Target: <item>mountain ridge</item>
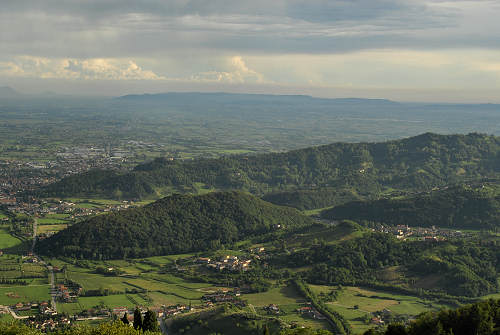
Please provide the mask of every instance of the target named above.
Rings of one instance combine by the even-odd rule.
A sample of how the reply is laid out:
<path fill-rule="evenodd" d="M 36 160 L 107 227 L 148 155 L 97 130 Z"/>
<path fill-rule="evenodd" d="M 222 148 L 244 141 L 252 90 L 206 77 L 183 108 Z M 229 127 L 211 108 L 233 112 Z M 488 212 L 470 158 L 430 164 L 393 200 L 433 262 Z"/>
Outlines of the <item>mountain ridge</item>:
<path fill-rule="evenodd" d="M 225 190 L 238 189 L 258 195 L 262 195 L 273 192 L 324 187 L 332 187 L 340 191 L 351 191 L 363 195 L 377 195 L 386 189 L 413 189 L 423 191 L 439 186 L 496 175 L 500 174 L 500 137 L 472 133 L 467 135 L 441 135 L 426 133 L 421 135 L 400 140 L 374 143 L 336 143 L 279 153 L 273 153 L 248 156 L 230 156 L 213 159 L 201 159 L 190 161 L 169 160 L 162 158 L 136 166 L 132 171 L 125 173 L 109 171 L 90 171 L 84 174 L 71 176 L 37 191 L 39 196 L 104 196 L 110 198 L 140 198 L 149 197 L 166 187 L 173 188 L 178 192 L 198 192 L 198 184 L 210 189 Z"/>

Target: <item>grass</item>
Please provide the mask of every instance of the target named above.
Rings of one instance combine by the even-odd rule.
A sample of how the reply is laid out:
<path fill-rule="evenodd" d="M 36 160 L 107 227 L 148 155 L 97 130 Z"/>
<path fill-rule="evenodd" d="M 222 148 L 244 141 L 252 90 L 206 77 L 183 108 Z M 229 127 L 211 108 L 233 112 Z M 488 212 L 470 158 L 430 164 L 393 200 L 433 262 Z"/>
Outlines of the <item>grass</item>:
<path fill-rule="evenodd" d="M 44 217 L 44 218 L 49 219 L 68 219 L 70 216 L 70 214 L 63 214 L 55 213 L 53 214 L 46 214 Z"/>
<path fill-rule="evenodd" d="M 110 289 L 120 291 L 125 291 L 125 289 L 132 289 L 133 287 L 124 283 L 128 279 L 121 277 L 109 277 L 97 274 L 92 273 L 69 271 L 67 271 L 67 278 L 79 284 L 86 290 L 96 290 L 101 288 L 106 289 Z"/>
<path fill-rule="evenodd" d="M 57 232 L 66 229 L 68 225 L 66 224 L 51 224 L 47 225 L 41 225 L 37 226 L 37 233 L 40 234 L 50 232 Z"/>
<path fill-rule="evenodd" d="M 324 321 L 315 320 L 306 316 L 299 315 L 296 311 L 299 307 L 304 306 L 305 300 L 292 286 L 280 286 L 261 293 L 247 294 L 243 295 L 242 298 L 252 305 L 256 307 L 257 312 L 262 315 L 268 315 L 262 308 L 271 304 L 276 304 L 280 309 L 281 313 L 279 317 L 288 323 L 297 323 L 307 327 L 324 329 L 328 329 L 328 324 Z"/>
<path fill-rule="evenodd" d="M 63 224 L 67 224 L 68 221 L 62 219 L 52 218 L 40 218 L 36 221 L 41 225 L 54 225 Z"/>
<path fill-rule="evenodd" d="M 89 204 L 94 205 L 99 207 L 103 207 L 107 205 L 114 205 L 121 204 L 121 202 L 116 200 L 112 200 L 99 198 L 69 198 L 63 200 L 66 201 L 72 202 L 78 205 L 79 204 Z"/>
<path fill-rule="evenodd" d="M 244 299 L 248 301 L 248 303 L 258 307 L 268 306 L 269 304 L 286 305 L 296 305 L 306 302 L 292 287 L 285 286 L 283 287 L 273 288 L 265 292 L 260 293 L 248 294 L 244 295 Z"/>
<path fill-rule="evenodd" d="M 304 210 L 303 213 L 308 216 L 317 215 L 319 215 L 322 211 L 333 208 L 333 206 L 328 206 L 330 207 L 318 208 L 319 209 Z"/>
<path fill-rule="evenodd" d="M 339 291 L 337 301 L 326 302 L 330 308 L 340 313 L 349 321 L 356 333 L 361 333 L 371 327 L 364 322 L 365 316 L 371 316 L 371 313 L 387 309 L 397 314 L 416 315 L 426 311 L 434 311 L 448 307 L 444 305 L 431 302 L 416 297 L 396 294 L 357 287 L 346 287 L 339 289 L 338 287 L 317 285 L 310 285 L 310 287 L 317 295 L 327 294 L 333 290 Z"/>
<path fill-rule="evenodd" d="M 17 238 L 13 237 L 9 232 L 9 226 L 5 225 L 0 225 L 0 249 L 10 248 L 20 244 L 22 242 Z"/>
<path fill-rule="evenodd" d="M 353 334 L 361 334 L 368 330 L 374 326 L 369 324 L 364 321 L 368 314 L 364 312 L 350 308 L 346 308 L 341 306 L 328 306 L 333 310 L 334 310 L 344 316 L 349 322 L 353 330 Z"/>
<path fill-rule="evenodd" d="M 58 304 L 58 311 L 63 312 L 70 314 L 74 314 L 79 312 L 83 310 L 87 310 L 93 308 L 97 306 L 103 306 L 111 308 L 118 307 L 129 307 L 131 308 L 137 305 L 145 306 L 149 303 L 140 296 L 141 295 L 135 294 L 117 294 L 119 295 L 114 295 L 94 297 L 82 297 L 78 298 L 78 302 L 74 303 L 62 303 Z"/>
<path fill-rule="evenodd" d="M 11 305 L 20 302 L 45 301 L 50 301 L 49 289 L 50 291 L 50 285 L 43 285 L 39 286 L 24 286 L 4 287 L 0 288 L 0 305 Z"/>

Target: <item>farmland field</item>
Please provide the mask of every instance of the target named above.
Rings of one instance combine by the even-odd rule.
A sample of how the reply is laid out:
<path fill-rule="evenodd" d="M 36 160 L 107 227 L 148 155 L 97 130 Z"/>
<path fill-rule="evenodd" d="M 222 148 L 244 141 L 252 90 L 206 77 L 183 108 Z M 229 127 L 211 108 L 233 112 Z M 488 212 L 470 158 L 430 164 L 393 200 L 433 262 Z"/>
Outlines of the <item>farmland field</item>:
<path fill-rule="evenodd" d="M 0 225 L 0 249 L 3 249 L 12 247 L 17 245 L 21 243 L 21 241 L 17 238 L 13 237 L 9 232 L 9 226 L 5 225 Z"/>
<path fill-rule="evenodd" d="M 39 225 L 52 225 L 63 224 L 67 223 L 67 221 L 62 219 L 54 218 L 40 218 L 37 220 Z"/>
<path fill-rule="evenodd" d="M 335 287 L 316 285 L 310 285 L 310 287 L 317 295 L 326 294 L 332 291 L 338 291 L 338 298 L 334 301 L 327 302 L 328 307 L 343 315 L 350 323 L 353 327 L 356 333 L 361 333 L 371 327 L 367 322 L 372 316 L 372 312 L 380 312 L 384 310 L 388 310 L 396 314 L 402 314 L 414 316 L 427 311 L 435 311 L 449 306 L 438 304 L 415 297 L 411 296 L 394 294 L 385 292 L 357 287 L 345 287 L 341 288 Z"/>
<path fill-rule="evenodd" d="M 102 306 L 111 308 L 118 307 L 127 307 L 131 308 L 137 305 L 148 305 L 148 302 L 143 299 L 142 297 L 137 294 L 119 294 L 115 295 L 92 297 L 80 297 L 77 303 L 62 303 L 58 305 L 58 309 L 62 312 L 71 313 L 77 313 L 83 310 Z"/>
<path fill-rule="evenodd" d="M 37 229 L 37 233 L 40 234 L 46 233 L 49 232 L 56 232 L 67 228 L 68 225 L 66 224 L 46 224 L 44 225 L 38 225 Z"/>
<path fill-rule="evenodd" d="M 0 305 L 9 305 L 14 304 L 18 302 L 49 301 L 50 299 L 50 285 L 45 285 L 22 286 L 4 287 L 0 287 Z"/>

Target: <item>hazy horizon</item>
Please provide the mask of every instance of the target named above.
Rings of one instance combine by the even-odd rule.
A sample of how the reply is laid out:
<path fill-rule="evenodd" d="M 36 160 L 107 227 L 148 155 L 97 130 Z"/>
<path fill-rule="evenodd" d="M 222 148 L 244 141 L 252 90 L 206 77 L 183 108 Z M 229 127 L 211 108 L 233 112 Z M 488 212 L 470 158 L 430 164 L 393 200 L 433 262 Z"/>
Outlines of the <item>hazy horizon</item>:
<path fill-rule="evenodd" d="M 318 97 L 337 98 L 344 97 L 381 98 L 399 101 L 425 102 L 500 103 L 500 41 L 495 34 L 499 27 L 500 3 L 488 0 L 474 1 L 388 0 L 328 1 L 320 0 L 234 1 L 220 0 L 208 2 L 199 0 L 183 1 L 136 1 L 96 0 L 86 1 L 20 0 L 0 4 L 0 86 L 10 86 L 19 91 L 30 93 L 53 91 L 61 94 L 114 96 L 127 94 L 183 91 L 288 94 L 305 94 Z"/>

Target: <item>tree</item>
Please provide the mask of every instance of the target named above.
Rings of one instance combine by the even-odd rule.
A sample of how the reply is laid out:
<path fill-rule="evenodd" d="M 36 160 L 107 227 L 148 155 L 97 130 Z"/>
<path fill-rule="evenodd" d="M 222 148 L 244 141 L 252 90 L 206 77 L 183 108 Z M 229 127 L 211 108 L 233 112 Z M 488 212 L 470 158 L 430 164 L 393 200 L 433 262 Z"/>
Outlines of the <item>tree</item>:
<path fill-rule="evenodd" d="M 145 315 L 142 326 L 143 331 L 157 331 L 158 329 L 158 322 L 156 316 L 156 314 L 150 310 L 148 310 L 145 314 Z"/>
<path fill-rule="evenodd" d="M 390 325 L 389 325 L 385 333 L 385 335 L 407 335 L 408 333 L 406 330 L 405 326 L 401 324 L 392 324 Z"/>
<path fill-rule="evenodd" d="M 133 325 L 134 329 L 139 330 L 143 329 L 143 321 L 141 312 L 137 306 L 134 312 L 134 323 Z"/>
<path fill-rule="evenodd" d="M 127 325 L 129 324 L 128 315 L 126 311 L 121 319 L 122 322 Z"/>
<path fill-rule="evenodd" d="M 378 332 L 374 329 L 372 328 L 368 330 L 363 333 L 363 335 L 380 335 L 380 332 Z"/>
<path fill-rule="evenodd" d="M 263 335 L 270 335 L 270 333 L 269 329 L 267 325 L 266 324 L 264 330 Z"/>

